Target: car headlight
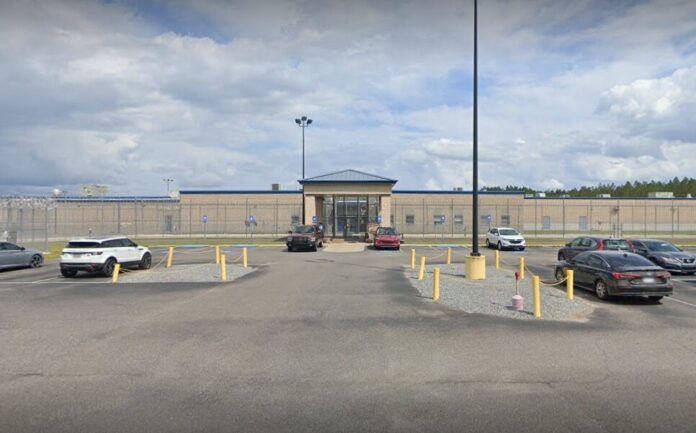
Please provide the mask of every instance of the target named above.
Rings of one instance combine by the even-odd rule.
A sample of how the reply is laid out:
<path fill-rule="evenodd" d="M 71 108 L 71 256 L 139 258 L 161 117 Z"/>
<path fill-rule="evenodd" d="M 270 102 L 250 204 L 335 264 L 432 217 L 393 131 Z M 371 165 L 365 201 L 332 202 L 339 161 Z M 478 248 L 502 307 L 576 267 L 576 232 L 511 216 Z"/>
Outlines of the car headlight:
<path fill-rule="evenodd" d="M 664 262 L 674 264 L 679 264 L 682 263 L 678 260 L 673 258 L 665 257 L 660 257 L 657 259 L 659 259 Z"/>

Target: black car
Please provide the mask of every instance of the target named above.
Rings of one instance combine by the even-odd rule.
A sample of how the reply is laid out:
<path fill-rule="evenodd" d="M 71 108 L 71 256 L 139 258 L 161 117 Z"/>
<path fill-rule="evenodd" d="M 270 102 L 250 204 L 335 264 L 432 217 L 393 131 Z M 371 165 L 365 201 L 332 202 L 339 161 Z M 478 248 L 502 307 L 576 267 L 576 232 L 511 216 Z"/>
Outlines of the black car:
<path fill-rule="evenodd" d="M 662 268 L 675 272 L 690 274 L 696 273 L 696 255 L 686 252 L 670 243 L 665 241 L 649 239 L 643 240 L 630 240 L 637 253 L 645 257 Z"/>
<path fill-rule="evenodd" d="M 584 236 L 573 239 L 575 240 L 568 243 L 558 251 L 558 260 L 560 261 L 572 258 L 583 252 L 590 251 L 617 250 L 622 251 L 635 252 L 632 245 L 628 240 L 606 237 L 599 237 Z"/>
<path fill-rule="evenodd" d="M 558 262 L 554 274 L 557 280 L 565 279 L 565 270 L 570 269 L 574 271 L 574 285 L 593 290 L 600 299 L 605 300 L 613 296 L 646 296 L 651 300 L 657 302 L 665 296 L 672 296 L 673 288 L 670 280 L 671 274 L 643 257 L 635 253 L 618 251 L 591 251 L 578 254 L 574 258 Z"/>

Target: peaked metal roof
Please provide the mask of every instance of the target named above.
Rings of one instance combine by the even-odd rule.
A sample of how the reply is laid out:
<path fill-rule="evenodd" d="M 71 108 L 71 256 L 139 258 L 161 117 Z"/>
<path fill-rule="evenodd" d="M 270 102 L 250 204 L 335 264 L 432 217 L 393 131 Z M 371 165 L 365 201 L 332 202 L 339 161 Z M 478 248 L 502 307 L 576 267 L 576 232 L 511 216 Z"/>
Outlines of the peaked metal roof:
<path fill-rule="evenodd" d="M 348 169 L 327 174 L 299 180 L 300 184 L 309 183 L 390 183 L 395 184 L 397 180 L 371 174 L 352 169 Z"/>

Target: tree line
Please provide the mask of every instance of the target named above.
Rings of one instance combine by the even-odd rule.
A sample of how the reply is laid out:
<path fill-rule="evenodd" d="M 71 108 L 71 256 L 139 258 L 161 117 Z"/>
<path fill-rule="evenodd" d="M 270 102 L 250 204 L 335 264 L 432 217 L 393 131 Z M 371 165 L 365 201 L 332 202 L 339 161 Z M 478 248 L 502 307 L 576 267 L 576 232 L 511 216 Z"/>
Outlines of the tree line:
<path fill-rule="evenodd" d="M 605 184 L 601 183 L 595 186 L 584 186 L 577 188 L 548 190 L 544 191 L 547 197 L 569 196 L 572 197 L 594 197 L 599 194 L 609 194 L 613 197 L 647 197 L 650 192 L 673 192 L 675 197 L 685 197 L 688 193 L 696 197 L 696 179 L 685 177 L 681 179 L 675 177 L 671 180 L 666 182 L 655 180 L 640 182 L 641 181 L 627 182 L 619 185 L 612 183 Z M 497 186 L 485 187 L 481 190 L 492 192 L 523 192 L 526 194 L 533 194 L 538 191 L 525 186 L 508 185 L 504 187 Z"/>

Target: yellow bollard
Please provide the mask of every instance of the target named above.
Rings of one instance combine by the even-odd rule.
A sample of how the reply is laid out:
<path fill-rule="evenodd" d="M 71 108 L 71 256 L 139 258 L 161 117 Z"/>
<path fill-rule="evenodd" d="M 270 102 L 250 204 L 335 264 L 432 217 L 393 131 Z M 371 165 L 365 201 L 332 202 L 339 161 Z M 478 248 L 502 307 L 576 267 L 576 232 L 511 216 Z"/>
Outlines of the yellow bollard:
<path fill-rule="evenodd" d="M 220 263 L 220 247 L 221 246 L 217 245 L 215 247 L 215 264 L 219 265 Z"/>
<path fill-rule="evenodd" d="M 448 247 L 447 252 L 447 259 L 446 264 L 449 265 L 451 264 L 451 255 L 452 251 L 451 248 Z"/>
<path fill-rule="evenodd" d="M 572 270 L 567 270 L 566 273 L 567 278 L 566 285 L 566 298 L 569 300 L 573 300 L 573 298 L 574 292 L 573 294 L 574 286 L 574 271 Z"/>
<path fill-rule="evenodd" d="M 541 310 L 540 287 L 540 280 L 539 276 L 532 276 L 533 300 L 533 311 L 534 317 L 539 318 L 541 317 Z"/>
<path fill-rule="evenodd" d="M 242 250 L 243 262 L 243 267 L 247 269 L 248 263 L 247 249 L 245 246 Z"/>
<path fill-rule="evenodd" d="M 226 257 L 224 254 L 220 256 L 220 268 L 221 280 L 223 281 L 227 281 L 226 262 Z"/>
<path fill-rule="evenodd" d="M 440 276 L 440 270 L 437 266 L 433 271 L 433 276 L 434 280 L 433 285 L 433 298 L 434 302 L 439 300 Z"/>
<path fill-rule="evenodd" d="M 524 274 L 525 262 L 524 258 L 522 255 L 519 260 L 519 279 L 522 280 L 525 278 Z"/>
<path fill-rule="evenodd" d="M 426 260 L 425 256 L 421 256 L 420 259 L 420 265 L 418 279 L 420 281 L 422 281 L 424 277 L 425 267 L 425 260 Z"/>
<path fill-rule="evenodd" d="M 121 266 L 120 263 L 116 263 L 113 271 L 112 278 L 112 283 L 117 283 L 118 281 L 120 270 Z"/>
<path fill-rule="evenodd" d="M 172 265 L 173 256 L 174 252 L 174 247 L 169 247 L 167 260 L 166 265 L 167 268 L 170 268 Z"/>
<path fill-rule="evenodd" d="M 410 265 L 411 269 L 415 269 L 415 261 L 416 253 L 415 249 L 411 249 L 411 260 Z"/>
<path fill-rule="evenodd" d="M 499 250 L 495 250 L 494 252 L 495 258 L 495 269 L 498 270 L 499 268 L 499 259 L 500 257 Z"/>

